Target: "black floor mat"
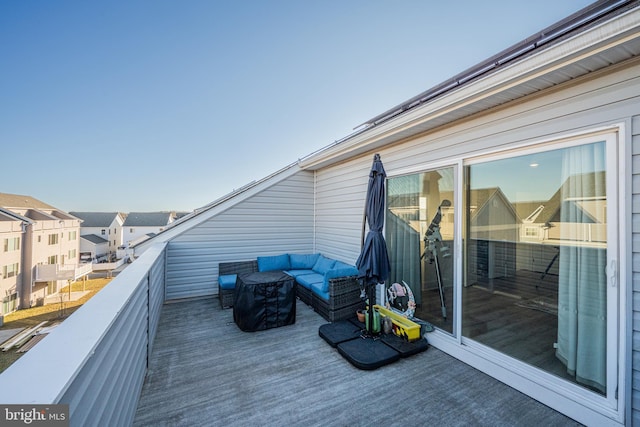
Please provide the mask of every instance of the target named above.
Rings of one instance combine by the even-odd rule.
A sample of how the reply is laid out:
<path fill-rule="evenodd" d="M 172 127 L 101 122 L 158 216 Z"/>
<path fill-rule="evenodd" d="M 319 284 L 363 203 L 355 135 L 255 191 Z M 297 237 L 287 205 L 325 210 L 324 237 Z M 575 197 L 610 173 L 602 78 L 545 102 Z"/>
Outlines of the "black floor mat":
<path fill-rule="evenodd" d="M 343 342 L 348 341 L 361 336 L 361 328 L 356 326 L 348 320 L 344 320 L 322 325 L 319 328 L 319 336 L 323 338 L 328 344 L 335 348 L 339 344 Z"/>
<path fill-rule="evenodd" d="M 400 353 L 387 345 L 380 339 L 363 338 L 358 338 L 338 344 L 337 349 L 341 355 L 357 368 L 365 370 L 373 370 L 396 361 L 400 358 Z"/>

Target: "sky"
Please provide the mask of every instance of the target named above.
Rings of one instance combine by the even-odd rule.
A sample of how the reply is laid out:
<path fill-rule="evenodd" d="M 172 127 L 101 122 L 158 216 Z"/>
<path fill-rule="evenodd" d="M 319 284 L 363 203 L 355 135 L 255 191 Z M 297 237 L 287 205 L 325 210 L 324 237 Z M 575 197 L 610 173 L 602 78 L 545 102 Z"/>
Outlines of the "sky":
<path fill-rule="evenodd" d="M 189 211 L 205 205 L 243 185 L 262 178 L 352 133 L 356 126 L 522 40 L 592 3 L 584 0 L 464 0 L 453 2 L 430 0 L 339 0 L 307 1 L 271 0 L 138 0 L 99 2 L 56 0 L 4 0 L 0 4 L 0 192 L 29 195 L 65 211 L 118 211 L 122 212 Z"/>

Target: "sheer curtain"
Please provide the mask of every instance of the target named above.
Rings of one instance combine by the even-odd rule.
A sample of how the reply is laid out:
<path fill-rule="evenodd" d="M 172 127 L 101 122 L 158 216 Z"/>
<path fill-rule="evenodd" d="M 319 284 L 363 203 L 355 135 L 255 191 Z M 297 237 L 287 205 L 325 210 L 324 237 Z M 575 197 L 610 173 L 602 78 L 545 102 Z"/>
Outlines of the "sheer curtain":
<path fill-rule="evenodd" d="M 387 218 L 387 244 L 391 255 L 391 262 L 390 283 L 406 281 L 405 282 L 410 285 L 414 293 L 415 303 L 421 304 L 420 281 L 420 237 L 417 231 L 412 228 L 407 222 L 395 215 L 388 213 Z"/>
<path fill-rule="evenodd" d="M 565 149 L 563 155 L 562 186 L 556 199 L 559 204 L 559 222 L 553 225 L 560 227 L 560 242 L 558 300 L 558 338 L 556 356 L 567 366 L 567 372 L 579 382 L 606 393 L 606 274 L 605 269 L 607 260 L 606 247 L 606 191 L 604 142 Z"/>
<path fill-rule="evenodd" d="M 387 181 L 388 206 L 385 226 L 386 230 L 385 237 L 390 256 L 391 267 L 389 283 L 404 281 L 411 286 L 417 304 L 421 304 L 421 296 L 419 291 L 421 287 L 420 262 L 420 233 L 414 227 L 420 216 L 416 210 L 421 189 L 421 174 L 410 175 L 392 178 Z"/>

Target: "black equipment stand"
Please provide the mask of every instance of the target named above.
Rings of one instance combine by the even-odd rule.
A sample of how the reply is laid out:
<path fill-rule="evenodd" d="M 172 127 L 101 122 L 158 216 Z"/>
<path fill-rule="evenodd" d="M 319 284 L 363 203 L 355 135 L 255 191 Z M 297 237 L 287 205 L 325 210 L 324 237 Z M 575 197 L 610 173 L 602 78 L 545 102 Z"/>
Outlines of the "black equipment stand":
<path fill-rule="evenodd" d="M 436 275 L 438 286 L 443 320 L 447 320 L 447 311 L 439 260 L 438 243 L 440 247 L 440 251 L 444 257 L 450 256 L 448 247 L 444 246 L 442 242 L 442 236 L 440 232 L 440 224 L 442 215 L 441 208 L 451 206 L 451 201 L 444 199 L 438 207 L 435 215 L 424 236 L 425 250 L 421 257 L 422 260 L 429 252 L 429 262 L 435 266 Z"/>

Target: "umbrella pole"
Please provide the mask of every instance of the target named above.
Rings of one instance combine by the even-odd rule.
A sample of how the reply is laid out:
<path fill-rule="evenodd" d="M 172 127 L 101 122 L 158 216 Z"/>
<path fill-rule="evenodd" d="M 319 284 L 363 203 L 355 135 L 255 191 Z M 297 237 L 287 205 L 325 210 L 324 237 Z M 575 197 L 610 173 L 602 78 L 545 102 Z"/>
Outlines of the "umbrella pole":
<path fill-rule="evenodd" d="M 368 294 L 369 301 L 368 320 L 369 320 L 368 324 L 368 328 L 366 328 L 367 332 L 370 337 L 375 337 L 376 333 L 374 329 L 374 314 L 375 292 L 375 284 L 369 284 L 368 287 L 369 287 Z"/>
<path fill-rule="evenodd" d="M 369 320 L 367 329 L 370 336 L 373 336 L 373 307 L 374 303 L 373 294 L 373 285 L 369 283 L 369 307 L 368 314 Z"/>

